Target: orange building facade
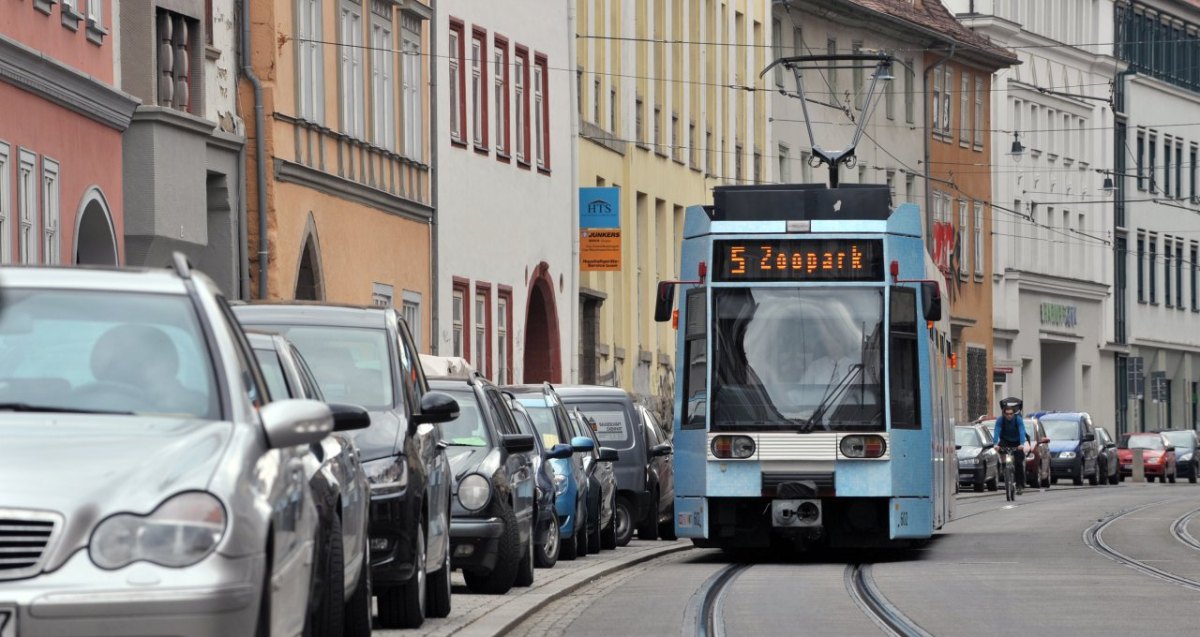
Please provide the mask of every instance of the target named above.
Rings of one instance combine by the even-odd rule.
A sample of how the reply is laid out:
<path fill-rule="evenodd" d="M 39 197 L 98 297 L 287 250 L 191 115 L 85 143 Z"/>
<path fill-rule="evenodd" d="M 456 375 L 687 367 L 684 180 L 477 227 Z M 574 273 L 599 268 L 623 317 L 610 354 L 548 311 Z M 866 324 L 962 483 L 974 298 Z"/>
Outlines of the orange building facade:
<path fill-rule="evenodd" d="M 239 86 L 239 111 L 246 121 L 246 193 L 251 280 L 254 298 L 301 299 L 402 308 L 422 351 L 429 351 L 432 306 L 431 233 L 434 214 L 431 174 L 430 119 L 430 6 L 414 0 L 273 0 L 250 3 L 250 45 L 254 79 L 244 76 Z M 261 125 L 256 109 L 262 107 Z"/>

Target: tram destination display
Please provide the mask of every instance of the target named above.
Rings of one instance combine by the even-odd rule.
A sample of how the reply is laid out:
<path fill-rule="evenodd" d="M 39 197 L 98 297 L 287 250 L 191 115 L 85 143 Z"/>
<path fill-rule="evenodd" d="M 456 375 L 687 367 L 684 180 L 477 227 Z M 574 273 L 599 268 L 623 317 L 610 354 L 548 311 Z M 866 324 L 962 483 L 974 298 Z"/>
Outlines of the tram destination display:
<path fill-rule="evenodd" d="M 876 239 L 822 239 L 800 238 L 778 239 L 749 239 L 714 241 L 714 280 L 723 282 L 792 281 L 882 281 L 884 277 L 883 241 Z"/>

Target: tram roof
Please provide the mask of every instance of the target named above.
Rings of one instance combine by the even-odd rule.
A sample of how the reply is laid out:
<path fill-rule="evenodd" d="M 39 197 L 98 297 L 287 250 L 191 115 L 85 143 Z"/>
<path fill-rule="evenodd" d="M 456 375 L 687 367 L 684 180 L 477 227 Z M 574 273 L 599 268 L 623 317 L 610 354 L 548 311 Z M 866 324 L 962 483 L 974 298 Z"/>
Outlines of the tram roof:
<path fill-rule="evenodd" d="M 711 221 L 820 220 L 887 220 L 893 211 L 890 202 L 890 190 L 886 185 L 866 184 L 846 184 L 834 189 L 822 184 L 772 184 L 745 186 L 721 186 L 714 188 L 713 206 L 704 206 Z"/>

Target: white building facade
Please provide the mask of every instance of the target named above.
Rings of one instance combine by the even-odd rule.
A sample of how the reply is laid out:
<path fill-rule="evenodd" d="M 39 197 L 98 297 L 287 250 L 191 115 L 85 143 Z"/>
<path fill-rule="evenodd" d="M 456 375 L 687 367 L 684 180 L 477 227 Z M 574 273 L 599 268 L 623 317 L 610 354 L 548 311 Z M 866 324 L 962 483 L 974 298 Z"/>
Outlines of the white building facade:
<path fill-rule="evenodd" d="M 992 93 L 993 183 L 994 388 L 996 396 L 1019 396 L 1028 411 L 1085 411 L 1114 434 L 1125 430 L 1114 395 L 1118 368 L 1130 350 L 1121 333 L 1125 328 L 1113 296 L 1117 242 L 1113 227 L 1117 196 L 1104 188 L 1105 178 L 1118 178 L 1111 82 L 1122 66 L 1114 56 L 1113 3 L 1106 0 L 1062 0 L 1051 3 L 1010 0 L 946 0 L 946 4 L 964 24 L 1017 53 L 1022 63 L 997 72 Z"/>
<path fill-rule="evenodd" d="M 464 356 L 487 377 L 499 383 L 574 381 L 578 258 L 574 251 L 576 219 L 573 131 L 575 106 L 573 47 L 569 4 L 520 0 L 496 4 L 461 0 L 443 0 L 437 4 L 435 49 L 436 101 L 434 128 L 437 224 L 434 229 L 436 304 L 432 351 L 440 355 Z"/>

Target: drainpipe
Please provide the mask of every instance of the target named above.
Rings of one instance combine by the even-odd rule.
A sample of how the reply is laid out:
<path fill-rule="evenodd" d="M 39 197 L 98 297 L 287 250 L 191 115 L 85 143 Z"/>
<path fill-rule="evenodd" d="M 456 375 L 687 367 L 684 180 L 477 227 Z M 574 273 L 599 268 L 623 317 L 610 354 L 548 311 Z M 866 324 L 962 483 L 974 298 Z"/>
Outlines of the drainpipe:
<path fill-rule="evenodd" d="M 565 382 L 579 382 L 580 366 L 580 314 L 583 306 L 579 301 L 580 262 L 579 257 L 579 197 L 578 193 L 579 167 L 579 146 L 581 123 L 580 106 L 577 102 L 572 109 L 570 145 L 571 153 L 570 193 L 571 225 L 571 261 L 567 268 L 570 275 L 570 286 L 567 293 L 573 296 L 572 302 L 563 306 L 575 309 L 570 321 L 570 345 L 567 349 L 569 353 L 568 376 Z M 567 6 L 568 16 L 567 42 L 568 46 L 568 68 L 573 69 L 577 68 L 577 59 L 576 32 L 577 26 L 576 3 L 570 1 Z M 575 101 L 578 90 L 570 92 L 571 101 Z M 570 77 L 577 77 L 572 73 Z"/>
<path fill-rule="evenodd" d="M 930 161 L 930 132 L 927 128 L 923 135 L 923 148 L 925 185 L 924 189 L 925 199 L 925 216 L 927 237 L 932 231 L 932 220 L 931 213 L 932 191 L 930 173 L 931 168 Z M 923 86 L 929 87 L 930 72 L 940 67 L 954 56 L 956 48 L 956 43 L 951 43 L 949 50 L 946 55 L 935 63 L 926 67 L 923 73 Z M 927 127 L 930 121 L 930 102 L 927 91 L 924 103 L 924 122 Z"/>
<path fill-rule="evenodd" d="M 430 353 L 437 355 L 439 346 L 439 285 L 438 216 L 440 212 L 438 207 L 439 187 L 438 152 L 437 81 L 437 70 L 434 64 L 429 63 L 429 107 L 430 133 L 428 137 L 430 149 L 430 203 L 432 210 L 430 222 L 431 302 Z M 438 37 L 438 19 L 436 3 L 432 3 L 434 14 L 430 22 L 430 51 L 434 53 L 426 59 L 436 60 Z"/>
<path fill-rule="evenodd" d="M 255 150 L 259 241 L 259 299 L 266 299 L 268 294 L 268 273 L 269 245 L 267 239 L 267 210 L 265 164 L 263 140 L 264 116 L 262 102 L 262 86 L 252 67 L 250 45 L 250 19 L 251 15 L 250 0 L 241 0 L 241 51 L 242 73 L 252 85 L 253 93 L 255 128 Z"/>
<path fill-rule="evenodd" d="M 238 163 L 237 176 L 239 221 L 238 226 L 238 258 L 240 274 L 240 281 L 238 298 L 244 301 L 251 300 L 251 284 L 249 268 L 248 241 L 248 206 L 246 200 L 246 157 L 245 139 L 238 153 Z"/>

